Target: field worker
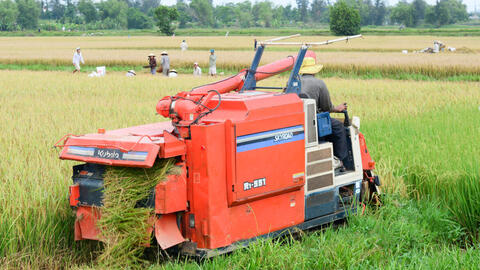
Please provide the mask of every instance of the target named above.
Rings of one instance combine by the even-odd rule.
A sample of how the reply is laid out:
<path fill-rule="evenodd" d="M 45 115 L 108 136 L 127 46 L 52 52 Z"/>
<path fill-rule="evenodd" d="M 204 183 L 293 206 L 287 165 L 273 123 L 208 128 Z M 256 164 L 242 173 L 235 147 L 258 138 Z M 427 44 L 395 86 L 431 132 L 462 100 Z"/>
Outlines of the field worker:
<path fill-rule="evenodd" d="M 136 72 L 133 70 L 128 70 L 126 74 L 127 77 L 135 77 L 136 76 Z"/>
<path fill-rule="evenodd" d="M 446 47 L 444 43 L 441 41 L 437 41 L 437 42 L 439 46 L 439 51 L 445 51 L 445 47 Z"/>
<path fill-rule="evenodd" d="M 157 62 L 154 54 L 152 53 L 151 52 L 148 56 L 148 59 L 149 65 L 145 67 L 151 68 L 150 69 L 150 73 L 153 75 L 157 74 L 156 73 Z"/>
<path fill-rule="evenodd" d="M 73 72 L 74 75 L 77 71 L 80 71 L 80 61 L 83 65 L 84 63 L 84 61 L 83 56 L 82 56 L 80 47 L 78 47 L 75 52 L 73 56 L 72 62 L 75 68 Z"/>
<path fill-rule="evenodd" d="M 433 49 L 433 53 L 438 53 L 440 48 L 440 44 L 436 41 L 434 41 Z"/>
<path fill-rule="evenodd" d="M 193 71 L 193 75 L 196 76 L 200 76 L 202 75 L 202 71 L 197 62 L 194 63 Z"/>
<path fill-rule="evenodd" d="M 207 73 L 211 76 L 216 76 L 216 65 L 217 55 L 216 57 L 214 49 L 213 49 L 210 50 L 209 65 L 209 73 Z"/>
<path fill-rule="evenodd" d="M 177 77 L 178 75 L 177 71 L 175 69 L 171 69 L 168 74 L 168 77 Z"/>
<path fill-rule="evenodd" d="M 168 54 L 166 51 L 163 51 L 161 54 L 161 60 L 162 72 L 164 76 L 168 76 L 170 67 L 170 62 Z"/>
<path fill-rule="evenodd" d="M 347 109 L 347 104 L 343 103 L 335 107 L 332 104 L 329 92 L 326 85 L 322 80 L 315 78 L 315 74 L 319 72 L 323 67 L 322 65 L 317 65 L 315 59 L 311 57 L 306 57 L 304 60 L 299 72 L 301 75 L 301 93 L 311 99 L 315 100 L 317 104 L 317 108 L 318 112 L 341 112 Z M 335 167 L 344 171 L 343 162 L 347 157 L 348 153 L 347 147 L 346 132 L 342 122 L 332 118 L 331 120 L 332 134 L 325 137 L 326 140 L 332 142 L 333 144 L 335 160 Z"/>
<path fill-rule="evenodd" d="M 180 45 L 181 51 L 186 51 L 188 48 L 188 43 L 187 45 L 186 40 L 183 40 Z"/>

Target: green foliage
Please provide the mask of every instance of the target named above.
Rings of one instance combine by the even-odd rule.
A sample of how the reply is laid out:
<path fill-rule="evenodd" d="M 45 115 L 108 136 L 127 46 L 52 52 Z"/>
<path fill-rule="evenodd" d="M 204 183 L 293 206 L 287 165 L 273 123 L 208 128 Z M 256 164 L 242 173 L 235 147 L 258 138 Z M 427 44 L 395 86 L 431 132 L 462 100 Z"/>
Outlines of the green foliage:
<path fill-rule="evenodd" d="M 331 16 L 332 2 L 328 0 L 296 0 L 297 8 L 290 5 L 282 6 L 271 0 L 247 1 L 235 3 L 231 2 L 214 6 L 211 0 L 177 0 L 174 6 L 178 12 L 178 28 L 191 28 L 204 27 L 213 28 L 236 27 L 242 28 L 257 27 L 277 28 L 281 27 L 318 28 L 329 22 Z M 39 3 L 34 0 L 14 0 L 20 3 L 17 7 L 18 13 L 18 25 L 23 29 L 35 29 L 38 24 L 38 18 L 45 20 L 54 20 L 63 24 L 74 24 L 78 26 L 68 28 L 85 30 L 106 29 L 147 28 L 153 23 L 154 9 L 159 6 L 161 0 L 108 0 L 99 2 L 92 0 L 46 0 Z M 434 6 L 430 6 L 423 0 L 415 0 L 410 4 L 403 0 L 391 9 L 391 18 L 387 21 L 387 16 L 390 10 L 386 5 L 385 0 L 344 0 L 351 7 L 359 12 L 361 26 L 382 25 L 386 23 L 398 23 L 411 27 L 421 25 L 425 22 L 431 25 L 439 26 L 464 21 L 468 19 L 466 7 L 460 0 L 441 0 Z M 133 8 L 143 13 L 144 17 L 137 12 L 127 11 L 128 8 Z M 3 30 L 12 30 L 19 27 L 3 26 Z M 40 6 L 46 6 L 46 11 L 40 13 Z M 10 20 L 12 14 L 3 16 L 6 20 Z M 139 19 L 146 19 L 146 23 L 140 23 Z"/>
<path fill-rule="evenodd" d="M 157 24 L 161 32 L 168 36 L 172 35 L 173 34 L 176 27 L 174 23 L 177 19 L 178 21 L 179 14 L 176 8 L 172 7 L 162 6 L 160 6 L 155 9 L 154 14 Z"/>
<path fill-rule="evenodd" d="M 66 3 L 67 3 L 66 6 L 65 10 L 64 15 L 61 20 L 63 24 L 64 23 L 80 23 L 80 22 L 77 18 L 77 8 L 73 2 L 71 0 L 67 0 Z"/>
<path fill-rule="evenodd" d="M 330 12 L 329 8 L 329 4 L 327 1 L 323 0 L 313 0 L 311 5 L 310 18 L 315 22 L 325 23 L 329 22 Z"/>
<path fill-rule="evenodd" d="M 252 10 L 255 23 L 256 26 L 265 27 L 271 27 L 273 22 L 271 21 L 273 20 L 272 3 L 268 1 L 261 1 L 263 2 L 258 2 L 253 5 L 253 9 Z"/>
<path fill-rule="evenodd" d="M 133 8 L 129 8 L 127 12 L 127 15 L 128 29 L 149 29 L 153 27 L 153 25 L 152 20 L 148 16 L 141 12 L 137 9 Z"/>
<path fill-rule="evenodd" d="M 396 6 L 391 10 L 391 14 L 390 17 L 393 22 L 397 23 L 402 24 L 405 26 L 410 27 L 414 26 L 414 10 L 411 5 L 406 2 L 401 1 L 403 2 L 398 2 Z"/>
<path fill-rule="evenodd" d="M 387 14 L 387 9 L 384 1 L 382 0 L 375 0 L 375 8 L 373 14 L 373 24 L 379 26 L 379 25 L 383 25 L 384 22 Z"/>
<path fill-rule="evenodd" d="M 424 0 L 414 0 L 411 5 L 412 6 L 412 10 L 413 16 L 412 14 L 413 20 L 413 25 L 417 25 L 425 18 L 426 10 L 428 5 L 427 4 Z"/>
<path fill-rule="evenodd" d="M 51 0 L 49 3 L 49 9 L 50 7 L 49 16 L 50 18 L 56 20 L 60 20 L 64 15 L 65 11 L 65 7 L 61 2 L 60 0 Z"/>
<path fill-rule="evenodd" d="M 354 9 L 355 8 L 349 6 L 345 1 L 341 0 L 337 2 L 331 9 L 330 18 L 330 30 L 336 35 L 352 35 L 360 33 L 360 21 L 361 19 L 358 10 Z"/>
<path fill-rule="evenodd" d="M 356 8 L 359 12 L 361 19 L 361 25 L 373 25 L 374 15 L 373 17 L 374 7 L 371 0 L 359 0 L 361 1 L 357 1 L 354 5 L 351 5 Z"/>
<path fill-rule="evenodd" d="M 2 0 L 4 1 L 0 1 L 0 31 L 8 31 L 15 30 L 16 26 L 16 23 L 18 15 L 18 11 L 16 3 L 11 0 Z"/>
<path fill-rule="evenodd" d="M 452 24 L 457 22 L 464 21 L 468 19 L 468 14 L 466 9 L 466 5 L 461 2 L 461 0 L 442 0 L 437 2 L 435 6 L 428 8 L 426 16 L 426 21 L 431 24 L 438 26 L 449 24 Z"/>
<path fill-rule="evenodd" d="M 179 28 L 185 28 L 187 25 L 191 20 L 191 11 L 188 5 L 182 0 L 178 0 L 176 6 L 175 6 L 177 10 L 179 13 L 178 22 L 179 20 Z M 218 10 L 219 10 L 219 8 L 215 9 Z M 218 15 L 217 18 L 219 17 Z"/>
<path fill-rule="evenodd" d="M 77 7 L 79 12 L 82 14 L 86 23 L 90 23 L 96 21 L 97 19 L 97 10 L 92 0 L 80 0 L 78 3 Z"/>
<path fill-rule="evenodd" d="M 139 6 L 140 11 L 141 11 L 146 14 L 147 14 L 152 10 L 156 8 L 160 5 L 160 0 L 141 0 L 140 3 L 141 3 Z M 136 3 L 138 3 L 137 1 Z"/>
<path fill-rule="evenodd" d="M 308 15 L 308 11 L 309 1 L 307 0 L 296 0 L 297 7 L 298 11 L 298 20 L 303 22 L 307 22 L 309 18 Z"/>
<path fill-rule="evenodd" d="M 126 29 L 128 24 L 127 17 L 127 12 L 128 8 L 127 4 L 123 1 L 119 0 L 108 0 L 99 3 L 98 5 L 100 18 L 102 19 L 104 24 L 106 28 L 121 29 Z"/>
<path fill-rule="evenodd" d="M 253 20 L 252 9 L 251 3 L 248 1 L 241 3 L 238 4 L 235 13 L 238 20 L 238 23 L 241 28 L 244 28 L 253 26 L 252 23 Z"/>
<path fill-rule="evenodd" d="M 322 230 L 305 233 L 300 233 L 299 237 L 288 236 L 278 239 L 262 239 L 251 244 L 248 248 L 239 250 L 226 256 L 221 256 L 198 262 L 192 260 L 188 261 L 180 259 L 168 262 L 154 269 L 413 269 L 451 269 L 453 264 L 458 269 L 471 269 L 473 265 L 480 263 L 479 250 L 473 247 L 463 249 L 452 245 L 462 234 L 461 230 L 458 225 L 449 221 L 450 215 L 435 202 L 418 202 L 393 196 L 386 199 L 383 207 L 377 210 L 366 208 L 366 215 L 359 215 L 351 217 L 346 224 L 341 224 L 337 227 L 328 227 Z"/>
<path fill-rule="evenodd" d="M 236 25 L 237 21 L 236 10 L 235 5 L 232 3 L 227 3 L 229 4 L 218 6 L 216 7 L 214 13 L 215 18 L 216 18 L 221 25 L 228 26 L 232 26 Z M 180 12 L 181 16 L 183 16 L 182 12 L 181 14 Z"/>
<path fill-rule="evenodd" d="M 38 21 L 40 14 L 40 8 L 35 1 L 36 0 L 16 0 L 16 2 L 18 10 L 17 22 L 19 26 L 23 29 L 36 29 L 38 26 Z"/>
<path fill-rule="evenodd" d="M 208 0 L 192 0 L 190 4 L 190 8 L 192 9 L 194 18 L 199 24 L 199 25 L 208 27 L 209 26 L 214 26 L 213 9 L 212 3 Z"/>
<path fill-rule="evenodd" d="M 403 176 L 407 185 L 411 197 L 422 200 L 437 199 L 443 208 L 451 214 L 451 220 L 461 225 L 462 230 L 468 233 L 469 238 L 474 241 L 479 241 L 480 233 L 480 164 L 480 156 L 477 150 L 480 146 L 480 141 L 476 139 L 479 130 L 478 126 L 472 127 L 472 123 L 478 123 L 480 119 L 478 111 L 478 104 L 471 103 L 439 108 L 423 114 L 419 117 L 394 121 L 378 121 L 373 129 L 368 123 L 364 128 L 370 132 L 369 141 L 389 140 L 388 144 L 375 145 L 369 150 L 378 157 L 390 155 L 389 161 L 399 165 L 394 174 Z M 471 130 L 471 132 L 458 132 L 462 130 Z M 416 137 L 414 141 L 410 140 L 411 137 Z M 449 93 L 454 97 L 457 93 Z M 449 92 L 442 89 L 447 95 Z M 402 136 L 398 137 L 401 132 Z"/>

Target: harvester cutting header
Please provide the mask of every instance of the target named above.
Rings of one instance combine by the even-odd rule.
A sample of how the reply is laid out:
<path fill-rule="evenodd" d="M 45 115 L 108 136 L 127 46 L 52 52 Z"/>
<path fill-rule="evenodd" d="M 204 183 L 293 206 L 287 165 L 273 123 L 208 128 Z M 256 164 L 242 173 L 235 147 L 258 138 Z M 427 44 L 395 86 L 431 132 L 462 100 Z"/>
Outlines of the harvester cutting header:
<path fill-rule="evenodd" d="M 316 100 L 299 97 L 301 86 L 299 71 L 305 57 L 316 58 L 315 53 L 307 50 L 310 46 L 321 45 L 360 37 L 353 36 L 320 43 L 279 42 L 284 38 L 278 38 L 260 43 L 250 68 L 221 81 L 163 98 L 157 104 L 156 111 L 169 121 L 110 131 L 100 129 L 98 133 L 66 137 L 59 158 L 86 162 L 73 168 L 73 184 L 70 188 L 70 204 L 76 210 L 75 239 L 99 239 L 100 230 L 97 225 L 102 213 L 103 172 L 107 166 L 116 166 L 150 168 L 162 159 L 174 159 L 179 172 L 158 183 L 152 191 L 151 199 L 139 206 L 154 208 L 151 227 L 157 243 L 162 249 L 169 250 L 174 247 L 182 253 L 202 257 L 208 257 L 230 251 L 239 246 L 244 246 L 257 237 L 280 235 L 293 229 L 308 229 L 343 218 L 357 207 L 359 200 L 374 192 L 380 180 L 373 174 L 374 163 L 367 149 L 363 135 L 359 131 L 359 119 L 354 117 L 353 126 L 345 110 L 344 128 L 348 144 L 348 156 L 343 163 L 345 170 L 335 170 L 332 144 L 324 139 L 331 133 L 329 113 L 317 113 Z M 259 67 L 259 62 L 267 45 L 301 45 L 299 54 Z M 291 74 L 285 87 L 257 87 L 256 82 L 289 70 Z"/>

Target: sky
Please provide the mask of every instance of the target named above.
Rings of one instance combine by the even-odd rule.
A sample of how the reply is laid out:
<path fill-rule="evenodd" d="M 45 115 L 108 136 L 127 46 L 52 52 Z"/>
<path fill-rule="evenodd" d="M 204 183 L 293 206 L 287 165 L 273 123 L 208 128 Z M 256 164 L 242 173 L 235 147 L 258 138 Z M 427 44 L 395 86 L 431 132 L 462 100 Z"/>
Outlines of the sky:
<path fill-rule="evenodd" d="M 476 2 L 477 7 L 477 11 L 479 11 L 480 9 L 480 0 L 463 0 L 463 3 L 467 4 L 467 8 L 468 12 L 474 12 L 475 2 Z M 273 2 L 278 5 L 286 5 L 291 4 L 292 6 L 296 6 L 296 1 L 294 0 L 270 0 Z M 215 5 L 231 2 L 237 3 L 238 2 L 242 2 L 245 0 L 212 0 Z M 161 3 L 165 5 L 172 5 L 176 3 L 176 0 L 161 0 Z M 386 2 L 390 5 L 394 5 L 399 1 L 397 0 L 386 0 Z M 436 0 L 426 0 L 427 3 L 432 5 L 435 4 Z M 255 2 L 255 0 L 250 0 L 251 2 Z M 408 0 L 409 3 L 412 0 Z"/>

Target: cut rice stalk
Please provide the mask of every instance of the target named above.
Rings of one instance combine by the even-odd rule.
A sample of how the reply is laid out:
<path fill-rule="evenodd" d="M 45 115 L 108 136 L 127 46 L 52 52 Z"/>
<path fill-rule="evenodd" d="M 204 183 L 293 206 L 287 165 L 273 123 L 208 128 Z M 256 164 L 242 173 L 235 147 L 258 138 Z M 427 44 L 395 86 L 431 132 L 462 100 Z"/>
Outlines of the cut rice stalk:
<path fill-rule="evenodd" d="M 152 225 L 150 218 L 154 213 L 154 209 L 141 207 L 137 207 L 139 202 L 146 201 L 150 196 L 154 188 L 159 182 L 164 181 L 169 174 L 177 174 L 174 164 L 175 159 L 163 159 L 157 161 L 153 167 L 148 169 L 140 168 L 112 167 L 108 167 L 104 175 L 104 189 L 103 206 L 101 209 L 102 216 L 98 223 L 101 233 L 101 238 L 105 245 L 103 252 L 99 258 L 100 264 L 109 267 L 120 268 L 140 266 L 145 261 L 141 259 L 146 243 L 150 243 L 150 236 L 148 230 Z"/>

